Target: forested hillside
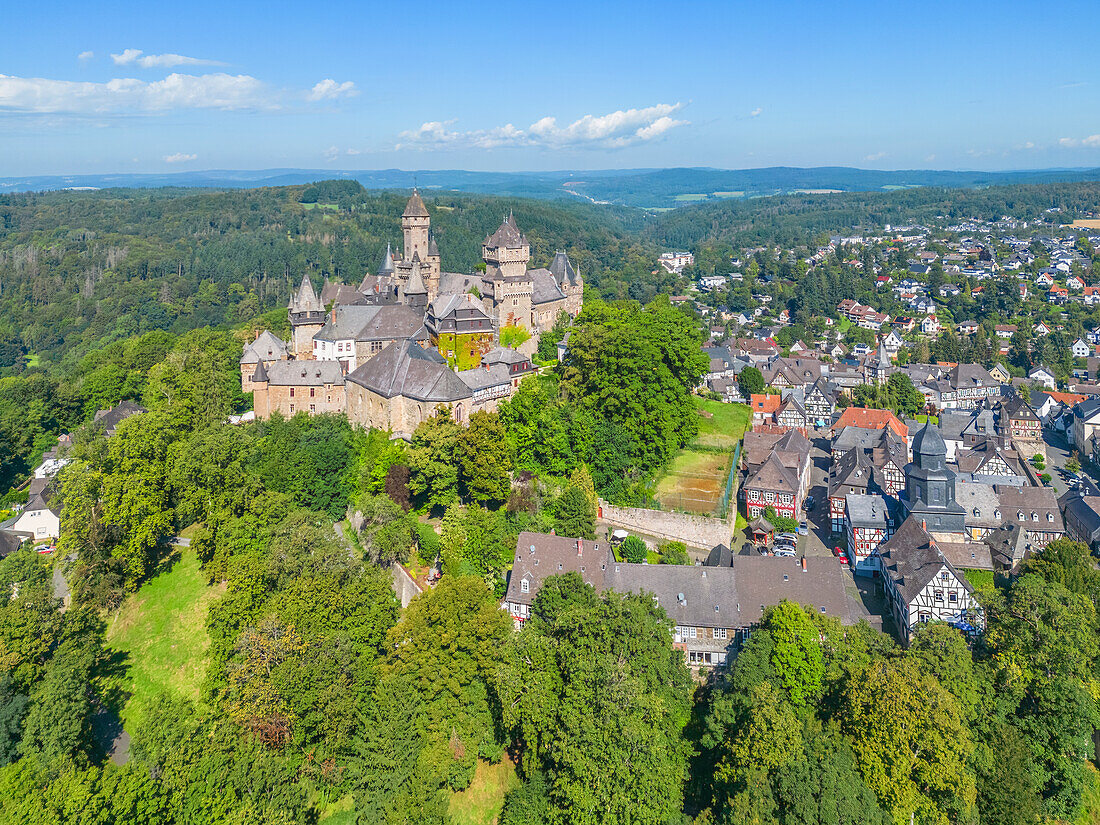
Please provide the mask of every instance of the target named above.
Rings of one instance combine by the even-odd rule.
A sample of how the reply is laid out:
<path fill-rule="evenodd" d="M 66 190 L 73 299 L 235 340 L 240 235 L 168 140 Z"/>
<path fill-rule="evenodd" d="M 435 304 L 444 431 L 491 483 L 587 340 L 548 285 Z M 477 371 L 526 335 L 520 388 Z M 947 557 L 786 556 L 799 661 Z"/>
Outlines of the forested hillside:
<path fill-rule="evenodd" d="M 298 202 L 310 186 L 200 193 L 189 190 L 114 190 L 0 196 L 0 371 L 10 367 L 20 353 L 58 363 L 65 353 L 83 354 L 95 346 L 151 330 L 182 332 L 196 327 L 246 322 L 264 311 L 285 306 L 292 286 L 308 273 L 319 287 L 325 276 L 355 284 L 377 268 L 388 242 L 400 246 L 400 217 L 408 194 L 369 193 L 352 183 L 353 191 L 340 190 L 339 202 Z M 481 243 L 511 208 L 532 246 L 533 265 L 546 265 L 555 250 L 564 249 L 598 295 L 648 300 L 668 286 L 666 281 L 650 275 L 655 247 L 635 233 L 645 218 L 640 213 L 575 203 L 554 203 L 469 196 L 447 196 L 428 200 L 445 268 L 468 273 L 480 262 Z"/>

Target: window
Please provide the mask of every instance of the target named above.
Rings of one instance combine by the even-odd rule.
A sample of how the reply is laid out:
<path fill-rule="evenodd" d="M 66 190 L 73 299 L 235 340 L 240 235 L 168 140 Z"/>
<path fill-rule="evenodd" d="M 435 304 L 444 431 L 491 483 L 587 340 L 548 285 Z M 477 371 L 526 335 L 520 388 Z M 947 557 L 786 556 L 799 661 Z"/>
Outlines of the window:
<path fill-rule="evenodd" d="M 295 406 L 294 404 L 290 404 L 289 411 L 292 415 L 293 414 L 295 410 Z"/>
<path fill-rule="evenodd" d="M 315 388 L 311 387 L 310 390 L 310 396 L 311 398 L 315 397 Z"/>
<path fill-rule="evenodd" d="M 309 407 L 311 413 L 315 413 L 316 412 L 314 404 L 310 404 Z"/>
<path fill-rule="evenodd" d="M 1054 517 L 1052 513 L 1048 512 L 1047 515 L 1047 521 L 1052 523 L 1054 521 Z"/>
<path fill-rule="evenodd" d="M 944 571 L 940 573 L 940 579 L 943 581 L 948 581 L 950 577 L 949 573 L 945 571 Z"/>
<path fill-rule="evenodd" d="M 958 601 L 958 597 L 956 593 L 953 592 L 949 594 L 949 600 L 951 603 L 955 603 Z"/>
<path fill-rule="evenodd" d="M 691 627 L 687 629 L 689 638 L 693 639 L 697 638 L 697 627 Z"/>
<path fill-rule="evenodd" d="M 937 601 L 944 601 L 944 595 L 942 590 L 934 590 L 934 599 Z"/>
<path fill-rule="evenodd" d="M 725 628 L 713 628 L 713 638 L 716 639 L 723 640 L 727 639 L 728 635 L 728 630 Z"/>
<path fill-rule="evenodd" d="M 1031 516 L 1033 522 L 1037 522 L 1039 520 L 1038 513 L 1036 512 L 1032 512 Z"/>
<path fill-rule="evenodd" d="M 290 396 L 291 398 L 295 397 L 295 388 L 291 387 L 290 390 Z"/>
<path fill-rule="evenodd" d="M 522 579 L 520 585 L 521 592 L 525 593 L 529 593 L 529 581 L 526 579 Z"/>

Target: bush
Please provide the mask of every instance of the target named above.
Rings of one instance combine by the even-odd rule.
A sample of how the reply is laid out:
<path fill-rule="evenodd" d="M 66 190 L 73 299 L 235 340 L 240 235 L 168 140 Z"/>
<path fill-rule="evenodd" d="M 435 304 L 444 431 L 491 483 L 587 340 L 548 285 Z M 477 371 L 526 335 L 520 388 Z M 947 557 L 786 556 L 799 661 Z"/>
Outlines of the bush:
<path fill-rule="evenodd" d="M 1039 477 L 1040 481 L 1045 485 L 1051 484 L 1052 476 L 1048 473 L 1042 473 Z"/>
<path fill-rule="evenodd" d="M 623 542 L 620 548 L 622 554 L 625 561 L 633 563 L 640 563 L 645 561 L 647 557 L 648 549 L 644 541 L 635 536 L 628 536 Z"/>
<path fill-rule="evenodd" d="M 686 546 L 683 542 L 670 542 L 663 546 L 660 550 L 662 558 L 661 563 L 675 565 L 686 565 L 691 564 L 691 560 L 688 554 Z"/>
<path fill-rule="evenodd" d="M 420 562 L 425 566 L 433 564 L 439 553 L 440 537 L 430 524 L 418 522 L 416 527 L 417 533 L 417 552 Z"/>

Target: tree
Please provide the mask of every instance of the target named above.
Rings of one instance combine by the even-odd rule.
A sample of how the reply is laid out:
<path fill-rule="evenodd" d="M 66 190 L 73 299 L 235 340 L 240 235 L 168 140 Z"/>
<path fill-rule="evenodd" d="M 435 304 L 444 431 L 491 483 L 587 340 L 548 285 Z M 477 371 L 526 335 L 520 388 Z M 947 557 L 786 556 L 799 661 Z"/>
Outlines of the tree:
<path fill-rule="evenodd" d="M 664 544 L 660 549 L 662 563 L 676 565 L 688 565 L 692 563 L 688 553 L 686 545 L 682 542 L 675 541 Z"/>
<path fill-rule="evenodd" d="M 502 347 L 515 348 L 521 345 L 525 342 L 530 339 L 531 335 L 524 327 L 516 325 L 507 325 L 502 327 L 500 331 L 499 342 Z"/>
<path fill-rule="evenodd" d="M 458 496 L 459 468 L 457 461 L 461 431 L 461 427 L 453 421 L 448 411 L 441 411 L 421 423 L 414 432 L 407 456 L 410 472 L 409 489 L 429 507 L 444 507 Z"/>
<path fill-rule="evenodd" d="M 479 410 L 471 415 L 469 425 L 459 436 L 457 454 L 460 466 L 462 487 L 469 499 L 480 502 L 503 502 L 507 497 L 510 486 L 511 459 L 504 429 L 497 414 Z"/>
<path fill-rule="evenodd" d="M 585 491 L 580 486 L 569 484 L 555 503 L 554 514 L 555 527 L 559 535 L 575 538 L 594 539 L 596 510 Z"/>
<path fill-rule="evenodd" d="M 636 563 L 642 563 L 647 559 L 648 553 L 648 549 L 644 541 L 636 536 L 630 535 L 622 543 L 620 547 L 620 551 L 623 557 L 627 562 Z"/>
<path fill-rule="evenodd" d="M 1065 471 L 1071 475 L 1075 475 L 1079 473 L 1081 469 L 1080 461 L 1076 457 L 1072 456 L 1066 459 L 1064 467 Z"/>
<path fill-rule="evenodd" d="M 821 691 L 824 674 L 824 665 L 819 632 L 807 612 L 795 603 L 785 600 L 765 614 L 764 624 L 772 634 L 773 644 L 770 664 L 777 677 L 780 686 L 786 691 L 792 705 L 799 708 L 814 700 Z"/>
<path fill-rule="evenodd" d="M 763 392 L 765 387 L 765 383 L 762 375 L 758 367 L 744 367 L 737 377 L 737 381 L 743 395 L 747 398 L 751 394 L 759 394 Z"/>
<path fill-rule="evenodd" d="M 493 683 L 505 727 L 520 744 L 524 771 L 529 777 L 539 772 L 545 777 L 550 814 L 544 822 L 590 824 L 605 822 L 666 823 L 681 814 L 688 748 L 682 734 L 689 713 L 691 682 L 681 653 L 673 649 L 669 621 L 648 596 L 607 593 L 599 596 L 574 573 L 548 578 L 535 601 L 532 618 L 506 645 Z"/>

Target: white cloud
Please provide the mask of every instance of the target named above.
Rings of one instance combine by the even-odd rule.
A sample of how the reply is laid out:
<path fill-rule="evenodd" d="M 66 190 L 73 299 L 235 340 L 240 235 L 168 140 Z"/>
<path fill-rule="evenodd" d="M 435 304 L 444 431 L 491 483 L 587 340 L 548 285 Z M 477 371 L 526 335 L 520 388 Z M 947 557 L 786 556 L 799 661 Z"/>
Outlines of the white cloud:
<path fill-rule="evenodd" d="M 587 115 L 564 127 L 558 127 L 556 117 L 546 116 L 536 121 L 526 129 L 520 129 L 510 123 L 487 130 L 454 131 L 447 128 L 453 121 L 431 121 L 423 123 L 418 129 L 400 132 L 397 148 L 424 148 L 471 147 L 487 149 L 503 147 L 591 148 L 618 148 L 655 139 L 677 126 L 686 125 L 689 121 L 672 119 L 671 115 L 683 107 L 681 103 L 656 105 L 641 109 L 621 110 L 604 115 Z"/>
<path fill-rule="evenodd" d="M 329 77 L 315 84 L 307 95 L 307 99 L 313 102 L 357 95 L 358 91 L 353 81 L 347 81 L 339 83 Z"/>
<path fill-rule="evenodd" d="M 94 58 L 94 52 L 90 50 L 86 50 L 78 54 L 78 60 L 85 61 L 90 60 Z"/>
<path fill-rule="evenodd" d="M 875 153 L 869 154 L 864 157 L 864 161 L 875 161 L 880 160 L 886 157 L 887 153 L 883 151 L 880 151 Z"/>
<path fill-rule="evenodd" d="M 361 150 L 353 148 L 348 148 L 342 151 L 337 146 L 333 145 L 323 151 L 323 155 L 328 162 L 335 162 L 341 155 L 352 156 L 356 156 L 362 154 Z"/>
<path fill-rule="evenodd" d="M 749 118 L 753 118 L 757 117 L 763 113 L 763 107 L 757 107 L 749 113 Z"/>
<path fill-rule="evenodd" d="M 1086 147 L 1091 148 L 1096 148 L 1100 147 L 1100 134 L 1095 134 L 1081 139 L 1071 138 L 1062 138 L 1058 141 L 1060 146 L 1068 148 Z"/>
<path fill-rule="evenodd" d="M 164 161 L 168 163 L 177 163 L 194 161 L 198 158 L 197 154 L 175 153 L 174 154 L 168 155 L 164 157 Z"/>
<path fill-rule="evenodd" d="M 172 53 L 156 55 L 146 55 L 142 50 L 129 48 L 118 54 L 112 53 L 111 57 L 116 65 L 126 65 L 135 64 L 143 68 L 170 68 L 178 66 L 200 66 L 204 65 L 217 66 L 227 65 L 219 61 L 189 57 Z"/>
<path fill-rule="evenodd" d="M 251 76 L 214 73 L 199 76 L 173 73 L 161 80 L 149 82 L 131 78 L 118 78 L 103 82 L 89 82 L 17 77 L 0 74 L 0 112 L 9 111 L 41 113 L 133 113 L 202 108 L 229 110 L 279 107 L 279 96 L 257 79 Z"/>
<path fill-rule="evenodd" d="M 925 162 L 930 163 L 934 162 L 936 160 L 936 156 L 934 153 L 927 155 L 925 159 Z"/>

